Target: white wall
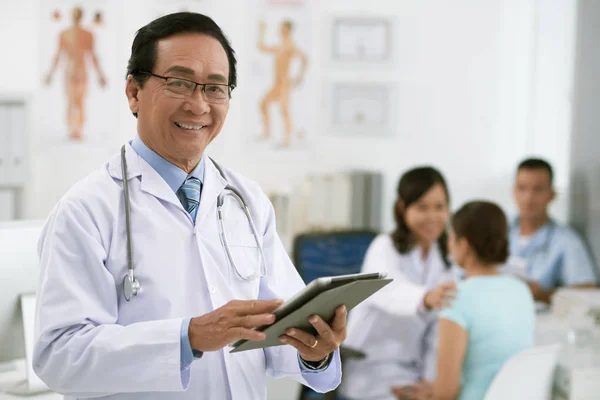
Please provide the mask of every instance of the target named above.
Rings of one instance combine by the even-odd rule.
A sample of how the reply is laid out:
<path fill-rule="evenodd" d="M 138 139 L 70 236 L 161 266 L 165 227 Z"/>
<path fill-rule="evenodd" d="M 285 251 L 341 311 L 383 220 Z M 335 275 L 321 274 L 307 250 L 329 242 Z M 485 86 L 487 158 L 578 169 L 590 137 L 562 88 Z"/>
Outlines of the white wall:
<path fill-rule="evenodd" d="M 448 178 L 454 207 L 474 197 L 497 200 L 510 212 L 514 211 L 510 190 L 516 162 L 530 153 L 543 155 L 555 164 L 559 191 L 567 191 L 570 114 L 568 110 L 572 63 L 575 0 L 447 0 L 443 1 L 403 0 L 343 0 L 313 1 L 313 63 L 315 84 L 332 80 L 389 81 L 398 85 L 398 126 L 394 136 L 387 138 L 340 137 L 327 134 L 321 92 L 317 100 L 305 106 L 316 108 L 318 142 L 310 155 L 290 158 L 278 153 L 263 161 L 246 152 L 243 143 L 244 124 L 242 117 L 244 82 L 250 79 L 249 52 L 255 46 L 245 42 L 249 22 L 245 19 L 251 3 L 243 0 L 212 1 L 209 12 L 228 34 L 238 55 L 240 84 L 231 103 L 231 110 L 223 131 L 209 150 L 217 159 L 255 179 L 267 190 L 298 182 L 308 173 L 354 168 L 378 169 L 385 172 L 384 215 L 388 215 L 395 196 L 395 186 L 402 171 L 416 164 L 432 164 L 440 168 Z M 391 15 L 398 23 L 394 38 L 399 54 L 397 68 L 376 70 L 334 69 L 323 55 L 327 54 L 328 23 L 335 15 Z M 37 0 L 3 1 L 0 17 L 0 49 L 11 56 L 0 64 L 0 90 L 35 91 L 38 72 L 36 19 Z M 134 132 L 135 122 L 127 110 L 123 95 L 118 92 L 122 112 L 114 117 L 119 121 L 119 130 L 107 143 L 109 149 L 81 152 L 75 161 L 56 154 L 49 158 L 36 154 L 35 185 L 36 201 L 27 207 L 29 217 L 43 217 L 68 186 L 100 163 Z M 123 46 L 117 49 L 121 63 L 120 75 L 124 70 L 134 32 L 142 22 L 137 11 L 160 1 L 127 0 L 123 3 L 111 0 L 121 11 L 122 22 L 118 37 Z M 554 205 L 558 219 L 566 219 L 565 197 Z M 32 79 L 17 80 L 11 77 L 24 75 Z M 230 13 L 235 6 L 245 12 Z M 388 218 L 385 228 L 390 229 L 393 222 Z M 16 36 L 22 42 L 17 46 L 13 40 Z"/>

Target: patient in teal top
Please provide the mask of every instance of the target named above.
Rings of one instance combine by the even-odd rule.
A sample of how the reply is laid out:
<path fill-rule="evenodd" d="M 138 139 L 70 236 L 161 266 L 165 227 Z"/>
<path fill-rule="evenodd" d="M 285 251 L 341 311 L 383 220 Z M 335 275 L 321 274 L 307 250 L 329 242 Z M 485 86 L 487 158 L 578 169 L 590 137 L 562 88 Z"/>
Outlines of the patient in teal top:
<path fill-rule="evenodd" d="M 526 284 L 515 277 L 498 274 L 497 265 L 505 262 L 508 256 L 507 220 L 504 213 L 497 205 L 487 202 L 472 202 L 465 205 L 453 216 L 448 248 L 454 261 L 464 269 L 466 279 L 458 285 L 456 296 L 451 305 L 440 312 L 437 377 L 434 387 L 434 399 L 482 400 L 492 381 L 505 362 L 514 355 L 533 346 L 535 307 L 531 293 Z"/>

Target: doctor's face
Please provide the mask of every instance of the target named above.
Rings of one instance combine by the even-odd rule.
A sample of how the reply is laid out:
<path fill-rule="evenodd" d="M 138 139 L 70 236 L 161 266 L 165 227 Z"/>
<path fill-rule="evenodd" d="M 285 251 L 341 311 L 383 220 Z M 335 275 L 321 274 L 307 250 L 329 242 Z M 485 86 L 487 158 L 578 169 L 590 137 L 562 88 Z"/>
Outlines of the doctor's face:
<path fill-rule="evenodd" d="M 436 184 L 415 202 L 409 205 L 404 212 L 406 224 L 414 236 L 417 242 L 421 242 L 430 243 L 437 240 L 444 232 L 449 215 L 446 192 L 441 184 Z"/>
<path fill-rule="evenodd" d="M 515 200 L 519 210 L 521 218 L 539 218 L 544 216 L 547 212 L 547 208 L 554 197 L 554 193 L 549 173 L 544 169 L 529 169 L 523 168 L 518 171 L 514 191 Z"/>
<path fill-rule="evenodd" d="M 229 106 L 229 99 L 218 101 L 207 101 L 208 93 L 203 93 L 201 86 L 197 86 L 193 92 L 187 95 L 181 94 L 183 86 L 190 84 L 185 81 L 172 80 L 178 78 L 201 83 L 228 84 L 229 66 L 227 55 L 221 44 L 215 39 L 206 35 L 196 33 L 176 34 L 160 40 L 156 43 L 156 59 L 152 74 L 171 78 L 167 80 L 154 76 L 148 76 L 141 89 L 132 77 L 128 78 L 126 90 L 131 111 L 138 113 L 138 134 L 146 145 L 164 158 L 188 172 L 196 166 L 207 146 L 221 131 Z M 227 86 L 215 86 L 209 90 L 227 90 Z"/>

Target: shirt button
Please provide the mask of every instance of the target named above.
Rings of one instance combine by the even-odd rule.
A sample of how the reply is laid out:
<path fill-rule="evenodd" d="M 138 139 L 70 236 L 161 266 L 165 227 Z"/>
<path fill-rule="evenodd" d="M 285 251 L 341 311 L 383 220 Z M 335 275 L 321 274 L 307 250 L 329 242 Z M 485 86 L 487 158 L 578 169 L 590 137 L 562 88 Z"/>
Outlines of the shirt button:
<path fill-rule="evenodd" d="M 209 288 L 209 290 L 211 294 L 215 294 L 216 292 L 216 288 L 214 286 L 210 285 Z"/>

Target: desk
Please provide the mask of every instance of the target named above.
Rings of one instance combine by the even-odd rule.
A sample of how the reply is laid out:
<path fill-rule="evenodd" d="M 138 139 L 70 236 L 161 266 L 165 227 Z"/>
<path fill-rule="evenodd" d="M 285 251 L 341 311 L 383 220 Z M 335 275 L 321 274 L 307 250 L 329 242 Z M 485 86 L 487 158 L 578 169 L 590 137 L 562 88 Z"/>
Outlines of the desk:
<path fill-rule="evenodd" d="M 553 400 L 595 400 L 599 398 L 600 388 L 600 342 L 597 334 L 595 342 L 591 347 L 577 347 L 566 343 L 568 328 L 565 322 L 557 319 L 548 314 L 541 314 L 536 319 L 536 345 L 542 346 L 561 342 L 564 346 L 559 356 L 554 382 Z"/>

